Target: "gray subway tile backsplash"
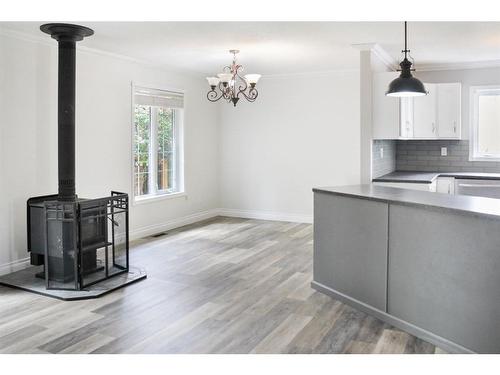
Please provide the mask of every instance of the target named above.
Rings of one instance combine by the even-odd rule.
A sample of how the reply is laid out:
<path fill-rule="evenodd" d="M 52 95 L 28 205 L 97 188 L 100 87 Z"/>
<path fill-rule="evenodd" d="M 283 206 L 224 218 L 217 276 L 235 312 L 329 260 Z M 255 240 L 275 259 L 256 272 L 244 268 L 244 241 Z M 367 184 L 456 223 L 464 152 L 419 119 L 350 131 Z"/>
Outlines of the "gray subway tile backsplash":
<path fill-rule="evenodd" d="M 469 161 L 469 142 L 464 140 L 374 140 L 372 150 L 372 174 L 374 178 L 387 174 L 396 170 L 408 171 L 443 172 L 489 172 L 500 173 L 500 162 L 478 161 Z M 441 156 L 441 147 L 447 147 L 447 156 Z M 380 148 L 384 149 L 384 157 L 380 158 Z"/>
<path fill-rule="evenodd" d="M 372 172 L 373 178 L 379 177 L 394 171 L 396 168 L 396 140 L 374 140 L 372 150 Z M 383 149 L 383 158 L 380 157 L 382 147 Z"/>
<path fill-rule="evenodd" d="M 396 170 L 419 171 L 458 172 L 500 172 L 500 163 L 496 162 L 482 161 L 469 161 L 469 142 L 466 140 L 456 141 L 458 140 L 396 140 L 398 141 L 391 141 L 396 143 Z M 447 147 L 447 156 L 441 156 L 441 147 Z M 374 141 L 374 153 L 375 151 L 375 142 L 388 142 L 386 141 Z"/>

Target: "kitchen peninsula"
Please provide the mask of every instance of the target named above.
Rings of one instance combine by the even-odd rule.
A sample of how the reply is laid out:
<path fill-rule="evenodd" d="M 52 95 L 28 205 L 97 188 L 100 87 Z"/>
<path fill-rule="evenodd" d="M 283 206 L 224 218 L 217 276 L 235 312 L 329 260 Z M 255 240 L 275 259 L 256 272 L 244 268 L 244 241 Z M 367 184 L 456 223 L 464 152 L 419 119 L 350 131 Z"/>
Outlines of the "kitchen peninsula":
<path fill-rule="evenodd" d="M 452 352 L 499 353 L 500 346 L 500 200 L 488 198 L 442 194 L 370 185 L 355 185 L 339 187 L 314 188 L 314 273 L 312 287 L 321 291 Z"/>

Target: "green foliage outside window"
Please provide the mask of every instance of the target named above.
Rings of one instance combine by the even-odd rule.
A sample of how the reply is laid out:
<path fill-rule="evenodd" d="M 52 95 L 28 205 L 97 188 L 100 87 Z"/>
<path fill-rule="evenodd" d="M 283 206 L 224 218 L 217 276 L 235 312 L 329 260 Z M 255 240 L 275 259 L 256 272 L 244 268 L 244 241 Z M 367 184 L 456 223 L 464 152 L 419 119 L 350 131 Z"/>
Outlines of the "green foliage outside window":
<path fill-rule="evenodd" d="M 135 196 L 139 196 L 149 194 L 155 191 L 170 191 L 175 188 L 174 159 L 175 155 L 174 142 L 174 120 L 175 110 L 168 108 L 156 107 L 140 105 L 136 105 L 135 110 L 134 133 L 134 190 Z M 151 141 L 157 144 L 156 156 L 157 160 L 156 170 L 152 169 L 151 160 L 152 145 Z M 156 189 L 150 186 L 150 173 L 156 173 Z M 151 133 L 153 128 L 157 130 L 156 139 L 154 142 Z M 151 123 L 156 118 L 156 124 Z"/>

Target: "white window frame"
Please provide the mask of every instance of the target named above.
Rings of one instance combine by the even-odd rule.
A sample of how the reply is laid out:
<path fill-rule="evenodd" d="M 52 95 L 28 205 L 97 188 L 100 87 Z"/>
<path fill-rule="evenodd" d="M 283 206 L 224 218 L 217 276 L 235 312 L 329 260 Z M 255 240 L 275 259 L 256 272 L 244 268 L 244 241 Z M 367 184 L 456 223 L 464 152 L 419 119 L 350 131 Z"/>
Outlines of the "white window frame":
<path fill-rule="evenodd" d="M 470 86 L 470 118 L 469 141 L 469 161 L 489 161 L 496 162 L 500 161 L 500 154 L 488 154 L 479 152 L 479 133 L 479 96 L 489 94 L 498 93 L 500 96 L 500 85 L 490 85 L 486 86 Z"/>
<path fill-rule="evenodd" d="M 172 88 L 159 88 L 155 85 L 149 85 L 139 84 L 132 82 L 131 87 L 131 137 L 130 148 L 131 152 L 130 156 L 131 176 L 131 189 L 132 201 L 134 205 L 154 202 L 167 199 L 187 197 L 184 181 L 184 124 L 185 104 L 183 109 L 173 109 L 173 118 L 174 122 L 173 127 L 175 143 L 174 144 L 177 160 L 176 164 L 177 166 L 175 176 L 178 187 L 177 191 L 170 192 L 167 190 L 157 190 L 157 153 L 153 151 L 158 150 L 158 141 L 157 130 L 156 111 L 152 111 L 151 116 L 151 135 L 150 139 L 151 145 L 150 150 L 150 163 L 155 166 L 153 173 L 149 173 L 149 185 L 154 189 L 153 193 L 140 196 L 135 196 L 135 188 L 134 141 L 135 135 L 134 131 L 135 125 L 135 92 L 137 87 L 148 88 L 154 90 L 168 91 L 182 93 L 185 97 L 185 91 Z"/>

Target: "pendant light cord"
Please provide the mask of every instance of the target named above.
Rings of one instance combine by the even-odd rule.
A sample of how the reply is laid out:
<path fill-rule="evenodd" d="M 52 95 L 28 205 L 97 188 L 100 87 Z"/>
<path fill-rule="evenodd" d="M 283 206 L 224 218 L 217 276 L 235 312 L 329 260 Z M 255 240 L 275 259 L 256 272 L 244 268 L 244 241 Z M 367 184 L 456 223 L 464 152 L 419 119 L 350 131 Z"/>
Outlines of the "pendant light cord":
<path fill-rule="evenodd" d="M 405 30 L 405 47 L 404 51 L 405 55 L 405 60 L 407 57 L 407 51 L 408 53 L 407 44 L 407 21 L 404 22 Z"/>

